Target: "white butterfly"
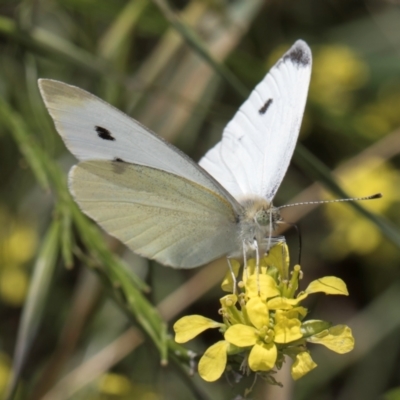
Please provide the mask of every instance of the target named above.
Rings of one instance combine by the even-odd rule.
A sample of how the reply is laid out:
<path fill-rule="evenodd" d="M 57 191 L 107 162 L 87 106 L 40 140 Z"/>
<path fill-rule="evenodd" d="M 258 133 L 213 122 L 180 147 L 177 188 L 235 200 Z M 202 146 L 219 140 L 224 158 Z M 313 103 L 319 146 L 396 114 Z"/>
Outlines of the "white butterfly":
<path fill-rule="evenodd" d="M 233 256 L 256 249 L 258 254 L 265 253 L 274 241 L 272 235 L 280 218 L 279 209 L 272 206 L 272 201 L 286 172 L 297 140 L 306 101 L 312 64 L 311 51 L 305 42 L 299 40 L 276 64 L 254 90 L 223 131 L 223 139 L 201 159 L 198 165 L 180 151 L 128 116 L 88 92 L 61 82 L 44 79 L 38 80 L 41 94 L 58 131 L 68 148 L 80 161 L 69 173 L 69 188 L 82 210 L 101 225 L 107 232 L 119 239 L 136 253 L 176 268 L 194 268 L 224 255 Z"/>

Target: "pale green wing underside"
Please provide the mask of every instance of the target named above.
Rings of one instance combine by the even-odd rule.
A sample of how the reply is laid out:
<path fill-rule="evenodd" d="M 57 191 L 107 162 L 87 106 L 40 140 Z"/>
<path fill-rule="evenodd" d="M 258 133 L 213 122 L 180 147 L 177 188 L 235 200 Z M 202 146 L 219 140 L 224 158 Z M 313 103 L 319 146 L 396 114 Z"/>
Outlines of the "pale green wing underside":
<path fill-rule="evenodd" d="M 139 165 L 116 161 L 84 161 L 72 168 L 69 175 L 69 185 L 75 199 L 85 213 L 95 220 L 109 233 L 119 239 L 135 252 L 148 258 L 154 259 L 163 264 L 178 268 L 194 268 L 235 250 L 237 242 L 237 231 L 236 216 L 230 203 L 218 194 L 185 178 L 160 170 Z"/>

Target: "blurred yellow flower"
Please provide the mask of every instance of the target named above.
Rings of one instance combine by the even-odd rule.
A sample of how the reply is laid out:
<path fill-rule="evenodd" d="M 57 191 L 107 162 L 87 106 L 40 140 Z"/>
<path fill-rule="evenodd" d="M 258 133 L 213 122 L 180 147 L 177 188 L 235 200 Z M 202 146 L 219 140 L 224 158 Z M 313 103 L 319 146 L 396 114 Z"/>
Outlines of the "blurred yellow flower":
<path fill-rule="evenodd" d="M 13 306 L 20 306 L 23 304 L 28 291 L 29 281 L 27 273 L 22 268 L 18 267 L 10 268 L 3 269 L 3 270 L 0 274 L 0 296 L 3 301 Z"/>
<path fill-rule="evenodd" d="M 383 238 L 381 232 L 376 228 L 374 224 L 359 215 L 357 212 L 347 205 L 335 203 L 327 207 L 323 210 L 329 221 L 331 221 L 332 227 L 330 235 L 323 241 L 322 246 L 325 255 L 333 259 L 340 259 L 345 257 L 350 253 L 355 253 L 361 255 L 367 255 L 382 245 Z M 362 203 L 364 207 L 375 213 L 382 213 L 387 210 L 395 203 L 400 201 L 400 176 L 396 170 L 382 160 L 370 158 L 367 165 L 363 165 L 348 172 L 340 178 L 340 184 L 349 194 L 354 196 L 379 192 L 384 194 L 382 198 L 376 201 L 370 201 Z"/>
<path fill-rule="evenodd" d="M 20 220 L 5 209 L 0 206 L 0 221 L 2 228 L 0 235 L 0 247 L 1 251 L 0 256 L 4 264 L 10 263 L 14 264 L 19 263 L 23 263 L 27 261 L 33 256 L 37 246 L 37 235 L 35 230 L 32 225 L 25 221 Z"/>
<path fill-rule="evenodd" d="M 224 338 L 208 348 L 200 359 L 198 373 L 205 380 L 211 382 L 220 378 L 228 365 L 244 374 L 252 372 L 271 378 L 270 371 L 275 368 L 280 369 L 286 355 L 293 358 L 292 375 L 294 379 L 298 379 L 316 366 L 306 349 L 306 342 L 323 344 L 330 349 L 339 353 L 344 353 L 351 350 L 354 344 L 350 329 L 343 325 L 333 327 L 327 322 L 318 320 L 304 321 L 308 310 L 298 304 L 310 294 L 321 292 L 336 295 L 348 295 L 346 285 L 341 279 L 334 277 L 324 277 L 310 283 L 305 291 L 296 293 L 302 276 L 300 266 L 295 266 L 288 280 L 289 263 L 287 246 L 283 244 L 278 244 L 272 248 L 269 254 L 260 261 L 260 269 L 256 267 L 255 260 L 250 260 L 243 273 L 242 279 L 238 284 L 240 294 L 228 294 L 220 299 L 223 324 L 198 315 L 184 316 L 174 324 L 175 339 L 179 344 L 192 339 L 200 333 L 209 328 L 218 328 Z M 221 287 L 233 291 L 231 276 L 228 272 Z M 233 263 L 233 268 L 237 277 L 239 276 L 238 264 Z"/>
<path fill-rule="evenodd" d="M 356 113 L 353 118 L 353 125 L 360 135 L 370 139 L 375 140 L 380 137 L 386 134 L 391 130 L 391 126 L 388 120 L 384 116 L 378 109 L 374 109 L 370 107 L 365 107 Z"/>
<path fill-rule="evenodd" d="M 321 47 L 314 52 L 313 69 L 313 75 L 311 80 L 309 97 L 315 102 L 318 103 L 331 113 L 342 113 L 348 110 L 353 101 L 353 92 L 365 85 L 369 78 L 369 70 L 367 64 L 362 61 L 350 48 L 342 45 L 332 45 Z"/>
<path fill-rule="evenodd" d="M 14 264 L 21 264 L 30 260 L 33 256 L 37 246 L 37 236 L 35 230 L 30 226 L 18 222 L 11 225 L 8 235 L 3 240 L 2 244 L 4 265 L 9 263 Z"/>
<path fill-rule="evenodd" d="M 27 271 L 22 267 L 33 257 L 37 247 L 38 239 L 36 231 L 30 223 L 15 216 L 4 207 L 0 206 L 0 223 L 2 227 L 0 231 L 0 264 L 2 268 L 0 272 L 0 297 L 2 301 L 12 306 L 22 306 L 28 291 L 29 279 Z"/>
<path fill-rule="evenodd" d="M 115 396 L 121 396 L 126 395 L 130 393 L 132 389 L 132 385 L 129 379 L 123 375 L 114 373 L 107 373 L 100 379 L 99 384 L 99 391 L 105 394 Z"/>
<path fill-rule="evenodd" d="M 353 116 L 353 125 L 360 135 L 372 140 L 376 140 L 392 130 L 396 129 L 400 124 L 400 114 L 398 110 L 398 104 L 400 104 L 400 81 L 395 82 L 389 82 L 379 89 L 378 98 L 360 108 Z"/>

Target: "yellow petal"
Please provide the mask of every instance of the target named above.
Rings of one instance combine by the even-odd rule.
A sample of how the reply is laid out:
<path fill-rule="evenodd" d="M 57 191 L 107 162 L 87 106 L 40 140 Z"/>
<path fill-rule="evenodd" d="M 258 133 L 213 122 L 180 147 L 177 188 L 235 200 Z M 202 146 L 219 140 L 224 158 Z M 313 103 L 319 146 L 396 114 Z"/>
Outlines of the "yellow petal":
<path fill-rule="evenodd" d="M 249 276 L 253 275 L 256 271 L 256 260 L 253 258 L 249 259 L 248 259 L 246 264 L 244 268 L 243 278 L 245 283 L 248 275 Z"/>
<path fill-rule="evenodd" d="M 246 305 L 247 314 L 249 318 L 251 323 L 258 329 L 260 329 L 265 326 L 268 326 L 269 322 L 269 317 L 268 308 L 266 302 L 259 297 L 254 297 L 249 300 Z"/>
<path fill-rule="evenodd" d="M 228 328 L 224 336 L 226 340 L 236 346 L 240 347 L 244 347 L 253 346 L 258 338 L 257 330 L 253 327 L 241 324 L 237 324 Z"/>
<path fill-rule="evenodd" d="M 211 382 L 217 380 L 221 376 L 225 369 L 227 360 L 227 350 L 229 346 L 229 343 L 223 340 L 222 340 L 209 347 L 203 355 L 200 360 L 198 366 L 198 371 L 200 376 L 206 381 Z"/>
<path fill-rule="evenodd" d="M 217 322 L 207 318 L 200 315 L 193 315 L 189 316 L 185 316 L 177 321 L 176 322 L 173 327 L 175 334 L 175 341 L 178 343 L 184 343 L 192 339 L 205 330 L 211 328 L 218 328 L 223 326 L 223 324 Z"/>
<path fill-rule="evenodd" d="M 317 367 L 317 365 L 312 359 L 309 353 L 307 352 L 302 352 L 297 355 L 295 360 L 291 368 L 291 374 L 293 379 L 296 380 L 300 379 L 302 377 L 312 370 Z"/>
<path fill-rule="evenodd" d="M 269 252 L 268 256 L 266 258 L 266 263 L 270 270 L 274 270 L 284 279 L 288 279 L 289 271 L 289 252 L 286 243 L 279 243 L 272 248 Z"/>
<path fill-rule="evenodd" d="M 280 271 L 288 265 L 289 265 L 289 251 L 286 243 L 279 243 L 271 248 L 267 256 L 263 258 L 262 263 L 269 265 L 267 266 L 272 266 L 276 268 Z"/>
<path fill-rule="evenodd" d="M 314 343 L 321 344 L 325 346 L 331 350 L 340 354 L 344 354 L 354 349 L 354 338 L 351 330 L 348 326 L 344 325 L 337 325 L 326 330 L 318 334 L 312 336 L 306 339 L 309 342 Z"/>
<path fill-rule="evenodd" d="M 222 290 L 228 292 L 233 292 L 233 279 L 231 273 L 231 272 L 228 267 L 228 272 L 227 272 L 223 281 L 221 285 Z M 231 259 L 230 260 L 230 261 L 235 277 L 238 277 L 239 272 L 240 268 L 240 264 L 237 260 Z"/>
<path fill-rule="evenodd" d="M 339 278 L 332 276 L 328 276 L 311 282 L 305 291 L 306 293 L 310 293 L 323 292 L 327 294 L 338 295 L 348 295 L 347 287 L 343 280 Z"/>
<path fill-rule="evenodd" d="M 284 311 L 277 310 L 275 317 L 275 322 L 276 322 L 274 327 L 275 335 L 274 341 L 277 343 L 288 343 L 302 338 L 301 327 L 301 322 L 296 318 L 287 318 Z"/>
<path fill-rule="evenodd" d="M 289 310 L 284 310 L 284 313 L 286 317 L 290 319 L 294 318 L 295 319 L 299 319 L 299 315 L 303 317 L 307 314 L 307 310 L 302 307 L 296 307 Z M 306 313 L 304 315 L 304 311 L 305 309 Z"/>
<path fill-rule="evenodd" d="M 277 349 L 274 343 L 267 343 L 259 342 L 254 345 L 250 352 L 249 358 L 248 360 L 250 369 L 254 371 L 267 371 L 273 368 L 275 364 L 277 357 Z"/>
<path fill-rule="evenodd" d="M 280 292 L 277 286 L 275 280 L 271 276 L 263 274 L 254 274 L 249 277 L 246 282 L 246 295 L 250 298 L 260 296 L 263 300 L 268 298 L 273 297 L 280 295 Z"/>
<path fill-rule="evenodd" d="M 298 301 L 295 299 L 290 299 L 283 297 L 275 297 L 275 298 L 268 300 L 267 304 L 269 309 L 274 310 L 282 309 L 283 310 L 288 310 L 292 308 L 296 305 Z"/>
<path fill-rule="evenodd" d="M 301 306 L 298 306 L 290 310 L 292 313 L 295 312 L 297 313 L 297 314 L 296 318 L 300 317 L 299 316 L 303 318 L 308 314 L 308 310 L 305 308 Z"/>
<path fill-rule="evenodd" d="M 299 293 L 296 298 L 297 299 L 295 299 L 297 303 L 298 303 L 305 299 L 308 295 L 308 293 L 302 292 L 303 293 Z"/>

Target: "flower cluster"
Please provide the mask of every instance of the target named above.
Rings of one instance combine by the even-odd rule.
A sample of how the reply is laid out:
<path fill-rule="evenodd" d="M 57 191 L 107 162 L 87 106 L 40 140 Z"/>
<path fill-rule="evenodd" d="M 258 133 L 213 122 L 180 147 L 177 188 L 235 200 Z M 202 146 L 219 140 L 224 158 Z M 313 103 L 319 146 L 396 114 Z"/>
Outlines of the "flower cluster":
<path fill-rule="evenodd" d="M 186 316 L 178 320 L 174 326 L 176 343 L 185 343 L 207 329 L 218 328 L 224 338 L 207 349 L 199 361 L 198 370 L 201 377 L 207 381 L 216 381 L 228 367 L 244 374 L 252 372 L 259 374 L 272 383 L 276 383 L 271 374 L 275 368 L 280 369 L 287 355 L 294 360 L 290 372 L 295 380 L 300 378 L 316 367 L 307 348 L 307 342 L 321 344 L 334 351 L 341 354 L 351 351 L 354 346 L 354 341 L 350 328 L 344 325 L 333 326 L 329 323 L 321 320 L 305 320 L 308 310 L 299 304 L 310 294 L 317 293 L 348 295 L 346 285 L 341 279 L 334 277 L 325 277 L 311 282 L 305 290 L 297 293 L 302 274 L 300 266 L 296 265 L 290 275 L 287 246 L 282 243 L 273 247 L 267 256 L 262 259 L 258 269 L 254 260 L 249 260 L 243 272 L 242 280 L 238 284 L 238 294 L 233 288 L 233 277 L 228 273 L 222 284 L 222 289 L 231 293 L 220 299 L 222 323 L 199 315 Z M 235 275 L 238 276 L 240 264 L 232 260 L 232 265 Z"/>

